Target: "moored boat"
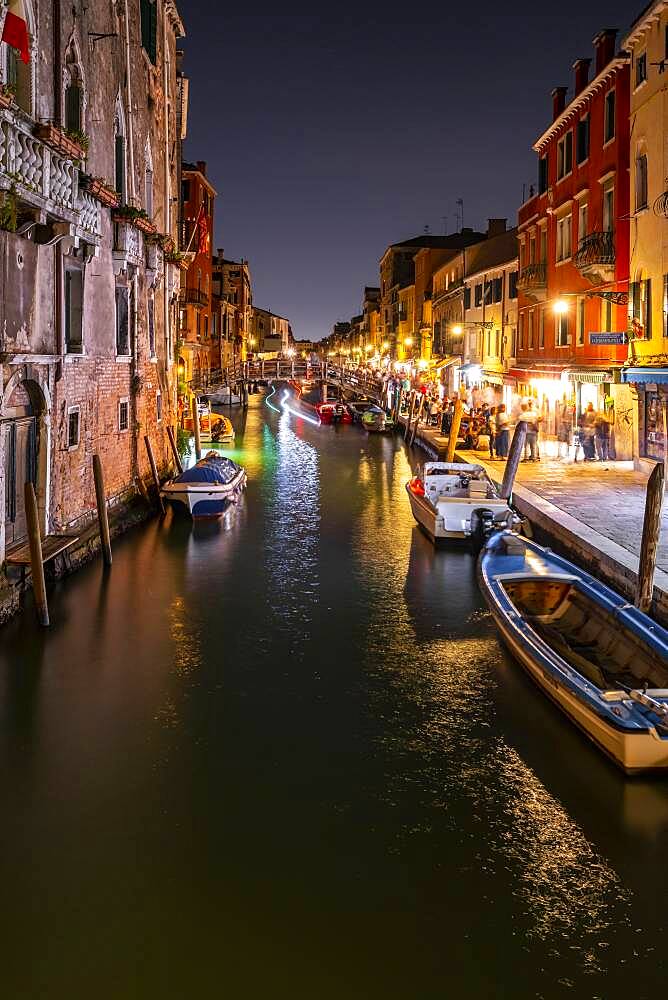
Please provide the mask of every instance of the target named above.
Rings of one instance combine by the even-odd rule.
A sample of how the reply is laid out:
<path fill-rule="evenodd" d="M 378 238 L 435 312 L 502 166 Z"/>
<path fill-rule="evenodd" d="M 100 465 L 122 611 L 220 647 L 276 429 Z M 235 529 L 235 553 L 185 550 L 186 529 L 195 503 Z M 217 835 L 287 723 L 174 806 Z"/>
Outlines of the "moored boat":
<path fill-rule="evenodd" d="M 505 643 L 536 683 L 588 737 L 629 774 L 668 768 L 668 632 L 625 600 L 622 596 L 567 560 L 509 531 L 492 534 L 480 556 L 479 577 L 483 592 Z"/>
<path fill-rule="evenodd" d="M 482 466 L 462 463 L 429 462 L 424 465 L 421 476 L 416 476 L 405 485 L 415 519 L 434 544 L 447 540 L 475 538 L 481 542 L 486 532 L 495 527 L 510 527 L 514 522 L 516 516 L 507 502 L 499 497 L 498 490 Z"/>
<path fill-rule="evenodd" d="M 373 432 L 380 433 L 391 428 L 392 424 L 385 412 L 382 408 L 374 404 L 368 407 L 362 415 L 361 421 L 365 429 L 369 432 Z"/>
<path fill-rule="evenodd" d="M 213 518 L 222 516 L 232 502 L 236 500 L 246 485 L 247 477 L 245 469 L 230 459 L 210 451 L 203 459 L 164 485 L 162 494 L 165 499 L 182 504 L 187 508 L 193 518 Z"/>
<path fill-rule="evenodd" d="M 212 441 L 219 444 L 229 444 L 235 442 L 235 430 L 229 418 L 223 415 L 218 414 L 214 414 L 212 418 L 210 432 Z"/>

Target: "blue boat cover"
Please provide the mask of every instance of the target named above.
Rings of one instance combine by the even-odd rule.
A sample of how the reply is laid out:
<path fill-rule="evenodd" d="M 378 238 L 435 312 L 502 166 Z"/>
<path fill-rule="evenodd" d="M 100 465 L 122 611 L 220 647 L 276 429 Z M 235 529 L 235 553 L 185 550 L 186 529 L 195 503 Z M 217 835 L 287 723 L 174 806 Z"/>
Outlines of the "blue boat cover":
<path fill-rule="evenodd" d="M 174 483 L 195 484 L 203 484 L 226 485 L 233 481 L 240 471 L 240 467 L 229 458 L 221 456 L 203 458 L 194 466 L 186 470 L 174 479 Z"/>

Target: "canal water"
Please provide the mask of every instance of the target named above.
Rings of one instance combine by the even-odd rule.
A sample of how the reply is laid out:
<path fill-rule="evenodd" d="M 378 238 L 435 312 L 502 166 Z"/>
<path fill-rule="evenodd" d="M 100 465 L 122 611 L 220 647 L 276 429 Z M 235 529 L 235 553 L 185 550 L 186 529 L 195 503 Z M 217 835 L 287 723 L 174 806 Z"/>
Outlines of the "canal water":
<path fill-rule="evenodd" d="M 476 586 L 473 557 L 465 550 L 436 553 L 414 526 L 404 492 L 411 461 L 398 437 L 367 436 L 356 427 L 317 427 L 254 396 L 247 415 L 237 415 L 235 456 L 249 470 L 248 492 L 224 523 L 201 527 L 171 514 L 117 541 L 110 575 L 97 562 L 61 584 L 51 597 L 52 629 L 38 633 L 29 612 L 0 635 L 0 728 L 2 940 L 0 984 L 6 1000 L 201 998 L 452 998 L 653 997 L 665 989 L 668 782 L 624 779 L 539 694 L 500 645 Z"/>

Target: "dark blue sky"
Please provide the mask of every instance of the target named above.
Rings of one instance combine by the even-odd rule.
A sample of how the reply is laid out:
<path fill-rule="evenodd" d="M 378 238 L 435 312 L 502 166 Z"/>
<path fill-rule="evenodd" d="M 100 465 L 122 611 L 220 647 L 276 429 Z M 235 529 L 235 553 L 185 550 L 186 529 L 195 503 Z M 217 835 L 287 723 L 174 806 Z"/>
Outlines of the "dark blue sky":
<path fill-rule="evenodd" d="M 256 303 L 290 318 L 296 338 L 320 338 L 329 332 L 333 323 L 359 312 L 363 284 L 378 283 L 378 260 L 389 243 L 421 233 L 427 223 L 435 234 L 454 230 L 457 198 L 464 199 L 465 225 L 483 227 L 489 216 L 505 216 L 514 222 L 524 186 L 534 181 L 535 165 L 531 144 L 549 123 L 552 87 L 571 84 L 574 59 L 592 54 L 591 38 L 603 27 L 620 27 L 620 39 L 640 9 L 615 0 L 561 0 L 553 14 L 536 14 L 536 3 L 514 3 L 508 15 L 500 4 L 457 5 L 457 16 L 417 7 L 415 20 L 389 16 L 381 20 L 366 14 L 257 16 L 228 14 L 207 1 L 180 5 L 187 29 L 185 70 L 191 81 L 187 159 L 208 161 L 210 178 L 219 193 L 214 244 L 231 256 L 250 259 Z"/>

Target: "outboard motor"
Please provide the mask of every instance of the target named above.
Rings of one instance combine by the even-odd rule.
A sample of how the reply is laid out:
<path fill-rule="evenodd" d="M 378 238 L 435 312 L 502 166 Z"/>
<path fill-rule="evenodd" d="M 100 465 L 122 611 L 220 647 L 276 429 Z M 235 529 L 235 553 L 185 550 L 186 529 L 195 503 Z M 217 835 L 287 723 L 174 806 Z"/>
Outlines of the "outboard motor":
<path fill-rule="evenodd" d="M 486 508 L 478 508 L 472 512 L 471 525 L 472 530 L 471 535 L 476 550 L 482 549 L 495 528 L 494 519 L 494 512 Z"/>

